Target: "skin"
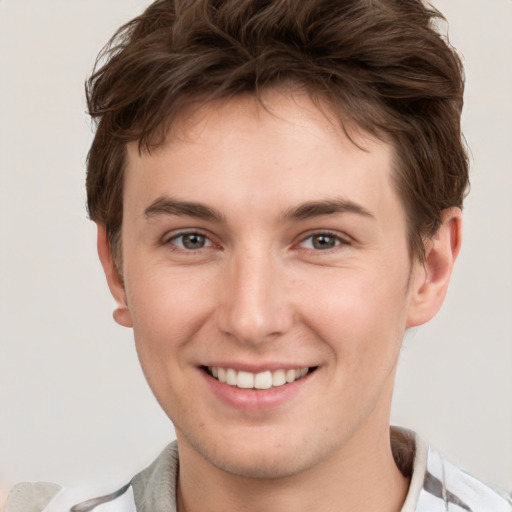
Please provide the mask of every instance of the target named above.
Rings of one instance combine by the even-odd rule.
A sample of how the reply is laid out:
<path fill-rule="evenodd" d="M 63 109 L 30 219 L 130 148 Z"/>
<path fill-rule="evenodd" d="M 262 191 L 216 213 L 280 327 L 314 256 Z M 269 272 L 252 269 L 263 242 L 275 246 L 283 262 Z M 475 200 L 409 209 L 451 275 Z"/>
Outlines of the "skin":
<path fill-rule="evenodd" d="M 4 508 L 6 503 L 7 497 L 9 491 L 6 489 L 0 489 L 0 510 L 4 510 Z"/>
<path fill-rule="evenodd" d="M 398 511 L 406 496 L 408 482 L 394 464 L 389 443 L 389 414 L 396 366 L 405 329 L 428 321 L 441 306 L 460 244 L 461 218 L 459 209 L 446 210 L 438 235 L 428 244 L 426 260 L 422 263 L 408 254 L 406 216 L 391 181 L 393 147 L 353 129 L 358 146 L 349 140 L 337 123 L 327 118 L 328 106 L 321 113 L 306 95 L 274 90 L 265 94 L 266 111 L 250 96 L 207 105 L 175 125 L 167 143 L 154 152 L 139 154 L 136 144 L 129 145 L 124 194 L 122 264 L 123 280 L 115 269 L 103 225 L 98 228 L 98 249 L 111 291 L 118 304 L 114 317 L 122 326 L 133 327 L 139 359 L 152 391 L 174 424 L 179 445 L 180 467 L 178 502 L 181 511 L 201 511 L 207 501 L 209 512 L 228 510 L 305 511 Z M 213 392 L 203 366 L 316 367 L 292 393 L 273 407 L 233 406 Z"/>

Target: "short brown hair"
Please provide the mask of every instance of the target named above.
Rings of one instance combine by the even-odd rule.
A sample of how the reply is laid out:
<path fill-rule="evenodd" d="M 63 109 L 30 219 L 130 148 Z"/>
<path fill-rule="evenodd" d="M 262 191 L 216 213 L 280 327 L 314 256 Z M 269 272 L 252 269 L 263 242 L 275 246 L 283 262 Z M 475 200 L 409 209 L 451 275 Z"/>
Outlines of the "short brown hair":
<path fill-rule="evenodd" d="M 137 141 L 146 150 L 163 141 L 168 128 L 187 105 L 249 93 L 258 95 L 264 89 L 288 82 L 304 88 L 313 96 L 326 99 L 337 111 L 363 129 L 395 146 L 395 183 L 408 217 L 408 239 L 411 256 L 424 257 L 424 241 L 435 234 L 440 224 L 442 211 L 452 206 L 461 207 L 468 184 L 468 161 L 460 127 L 464 81 L 461 59 L 434 27 L 443 18 L 439 12 L 416 0 L 156 0 L 141 15 L 120 28 L 99 56 L 94 70 L 86 85 L 89 113 L 97 122 L 97 130 L 88 156 L 87 171 L 88 210 L 91 219 L 106 226 L 115 261 L 120 261 L 124 169 L 127 142 Z"/>

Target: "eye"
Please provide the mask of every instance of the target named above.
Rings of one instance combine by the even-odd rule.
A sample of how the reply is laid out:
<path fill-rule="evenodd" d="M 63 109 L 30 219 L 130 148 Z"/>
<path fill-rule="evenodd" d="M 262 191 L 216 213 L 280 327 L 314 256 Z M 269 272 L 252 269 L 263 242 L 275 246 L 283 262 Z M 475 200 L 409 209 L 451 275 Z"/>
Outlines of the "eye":
<path fill-rule="evenodd" d="M 346 244 L 349 243 L 338 236 L 332 233 L 315 233 L 302 240 L 301 247 L 308 249 L 319 250 L 319 251 L 331 249 L 342 244 Z"/>
<path fill-rule="evenodd" d="M 186 233 L 181 233 L 170 238 L 168 242 L 181 249 L 184 249 L 190 251 L 199 250 L 212 245 L 212 242 L 204 235 L 200 233 L 196 232 L 188 232 Z"/>

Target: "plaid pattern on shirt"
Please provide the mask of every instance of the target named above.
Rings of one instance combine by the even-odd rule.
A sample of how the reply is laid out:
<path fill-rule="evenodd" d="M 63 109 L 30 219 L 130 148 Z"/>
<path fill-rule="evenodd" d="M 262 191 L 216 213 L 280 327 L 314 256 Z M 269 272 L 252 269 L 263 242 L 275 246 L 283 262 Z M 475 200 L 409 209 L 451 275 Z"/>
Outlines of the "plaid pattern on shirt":
<path fill-rule="evenodd" d="M 447 461 L 417 436 L 408 430 L 392 427 L 392 443 L 395 459 L 402 472 L 411 478 L 410 488 L 401 512 L 512 512 L 512 502 L 511 497 L 497 491 L 456 467 Z M 150 466 L 134 477 L 131 481 L 116 492 L 98 497 L 89 489 L 79 488 L 55 490 L 54 484 L 45 484 L 53 487 L 46 489 L 39 484 L 21 484 L 15 487 L 9 497 L 5 512 L 176 512 L 175 488 L 178 469 L 178 451 L 176 442 L 172 442 Z M 47 505 L 40 506 L 42 496 L 49 496 L 54 498 L 42 498 Z"/>

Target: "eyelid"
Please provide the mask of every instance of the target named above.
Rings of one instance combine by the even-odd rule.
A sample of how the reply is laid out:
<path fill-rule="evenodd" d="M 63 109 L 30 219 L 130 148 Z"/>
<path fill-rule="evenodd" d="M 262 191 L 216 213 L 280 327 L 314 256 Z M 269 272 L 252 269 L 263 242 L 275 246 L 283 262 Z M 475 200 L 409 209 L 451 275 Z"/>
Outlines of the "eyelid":
<path fill-rule="evenodd" d="M 168 232 L 162 237 L 161 242 L 162 245 L 173 245 L 179 250 L 183 250 L 187 252 L 194 252 L 193 250 L 181 248 L 172 242 L 179 238 L 187 235 L 196 234 L 204 237 L 209 243 L 204 247 L 200 249 L 196 249 L 196 251 L 203 249 L 208 248 L 216 244 L 208 233 L 201 229 L 197 228 L 187 228 L 185 229 L 181 229 L 175 230 Z"/>
<path fill-rule="evenodd" d="M 182 229 L 177 229 L 166 232 L 163 236 L 161 240 L 165 243 L 177 237 L 189 234 L 194 234 L 196 233 L 208 237 L 208 234 L 204 232 L 204 230 L 197 228 L 186 228 Z"/>
<path fill-rule="evenodd" d="M 337 243 L 333 248 L 323 250 L 308 248 L 310 250 L 317 252 L 327 252 L 341 245 L 350 245 L 352 241 L 351 237 L 345 234 L 341 234 L 335 231 L 327 229 L 320 229 L 316 230 L 312 230 L 302 234 L 298 237 L 298 241 L 295 245 L 301 246 L 305 241 L 315 236 L 327 236 L 336 239 Z M 205 237 L 209 243 L 205 248 L 218 245 L 214 241 L 209 233 L 202 229 L 198 228 L 186 228 L 171 231 L 166 233 L 161 240 L 162 245 L 167 245 L 172 243 L 175 239 L 192 234 L 197 234 Z M 192 252 L 194 251 L 187 250 L 187 252 Z M 173 244 L 180 250 L 180 248 Z"/>
<path fill-rule="evenodd" d="M 336 243 L 334 247 L 322 250 L 318 249 L 311 248 L 307 248 L 307 250 L 311 250 L 317 252 L 328 252 L 335 249 L 340 246 L 346 245 L 350 245 L 352 243 L 352 239 L 348 235 L 342 234 L 338 232 L 326 229 L 314 230 L 307 233 L 301 235 L 297 245 L 303 244 L 306 240 L 310 239 L 315 236 L 327 236 L 336 239 Z"/>

